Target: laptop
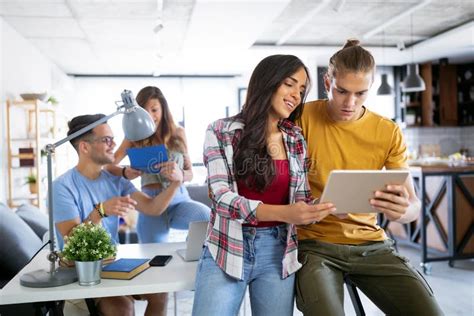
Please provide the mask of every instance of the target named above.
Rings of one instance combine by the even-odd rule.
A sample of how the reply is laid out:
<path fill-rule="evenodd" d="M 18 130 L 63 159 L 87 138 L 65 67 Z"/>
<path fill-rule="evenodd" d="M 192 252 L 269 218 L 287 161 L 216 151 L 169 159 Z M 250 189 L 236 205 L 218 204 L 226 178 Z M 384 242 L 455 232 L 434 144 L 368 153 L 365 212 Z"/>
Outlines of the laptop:
<path fill-rule="evenodd" d="M 200 256 L 201 256 L 202 250 L 206 236 L 207 229 L 209 222 L 207 221 L 201 221 L 199 222 L 190 222 L 189 227 L 188 236 L 186 242 L 186 249 L 178 249 L 177 252 L 183 259 L 185 261 L 195 261 L 199 260 Z"/>

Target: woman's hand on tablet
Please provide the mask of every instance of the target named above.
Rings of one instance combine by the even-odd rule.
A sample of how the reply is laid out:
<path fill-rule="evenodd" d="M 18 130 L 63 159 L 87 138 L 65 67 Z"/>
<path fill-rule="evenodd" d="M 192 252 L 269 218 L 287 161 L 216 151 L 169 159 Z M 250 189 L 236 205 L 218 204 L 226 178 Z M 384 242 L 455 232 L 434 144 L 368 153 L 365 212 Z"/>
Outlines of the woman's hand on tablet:
<path fill-rule="evenodd" d="M 301 225 L 316 223 L 320 221 L 330 214 L 334 213 L 336 209 L 332 203 L 310 204 L 301 201 L 290 205 L 288 212 L 286 212 L 286 222 Z"/>

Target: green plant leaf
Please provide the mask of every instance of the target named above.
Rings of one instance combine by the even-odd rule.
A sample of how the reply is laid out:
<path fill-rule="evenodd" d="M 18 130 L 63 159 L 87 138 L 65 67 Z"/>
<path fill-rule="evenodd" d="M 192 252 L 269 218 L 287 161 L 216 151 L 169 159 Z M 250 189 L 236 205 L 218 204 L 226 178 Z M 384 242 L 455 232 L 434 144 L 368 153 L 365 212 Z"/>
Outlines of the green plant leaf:
<path fill-rule="evenodd" d="M 72 232 L 67 236 L 65 238 L 65 245 L 62 254 L 67 260 L 82 261 L 96 261 L 115 256 L 116 254 L 116 247 L 110 235 L 102 226 L 89 222 L 85 223 L 82 223 L 73 228 Z"/>

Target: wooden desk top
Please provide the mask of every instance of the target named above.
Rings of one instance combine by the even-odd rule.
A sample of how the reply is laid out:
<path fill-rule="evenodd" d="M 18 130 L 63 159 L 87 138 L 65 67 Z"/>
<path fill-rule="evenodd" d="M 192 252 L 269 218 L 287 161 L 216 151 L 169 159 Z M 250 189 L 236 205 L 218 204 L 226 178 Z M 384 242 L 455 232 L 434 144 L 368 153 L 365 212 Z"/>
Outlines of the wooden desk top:
<path fill-rule="evenodd" d="M 77 282 L 63 286 L 46 288 L 28 288 L 20 285 L 20 276 L 27 272 L 43 269 L 49 269 L 49 263 L 46 258 L 47 250 L 43 250 L 0 291 L 0 305 L 34 302 L 88 298 L 150 293 L 171 292 L 194 289 L 195 276 L 198 261 L 186 262 L 176 253 L 177 249 L 185 248 L 185 243 L 159 243 L 154 244 L 133 244 L 119 245 L 117 258 L 152 258 L 156 255 L 172 255 L 173 259 L 164 267 L 151 267 L 131 280 L 102 279 L 100 284 L 93 286 L 80 286 Z"/>
<path fill-rule="evenodd" d="M 448 174 L 459 173 L 470 173 L 474 172 L 474 165 L 449 166 L 445 165 L 411 165 L 411 166 L 410 170 L 415 173 L 420 171 L 424 173 L 444 173 Z"/>

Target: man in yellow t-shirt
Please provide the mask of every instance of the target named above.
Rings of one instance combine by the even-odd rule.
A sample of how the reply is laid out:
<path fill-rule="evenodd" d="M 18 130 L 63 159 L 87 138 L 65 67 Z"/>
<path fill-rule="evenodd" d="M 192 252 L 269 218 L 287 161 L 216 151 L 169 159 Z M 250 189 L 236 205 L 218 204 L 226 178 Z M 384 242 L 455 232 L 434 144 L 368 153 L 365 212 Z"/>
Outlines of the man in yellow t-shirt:
<path fill-rule="evenodd" d="M 443 315 L 428 284 L 409 263 L 407 259 L 397 254 L 393 248 L 393 241 L 387 238 L 383 229 L 377 225 L 377 212 L 382 212 L 389 220 L 405 223 L 415 220 L 420 214 L 420 202 L 415 194 L 410 176 L 404 185 L 389 185 L 382 191 L 377 191 L 370 203 L 372 207 L 363 214 L 329 215 L 317 223 L 298 227 L 299 259 L 303 266 L 297 273 L 296 287 L 297 293 L 297 307 L 306 315 L 344 315 L 343 301 L 343 288 L 344 278 L 348 278 L 372 300 L 387 315 Z M 299 123 L 308 146 L 309 170 L 308 177 L 313 196 L 319 197 L 326 183 L 330 171 L 337 169 L 407 169 L 406 150 L 401 131 L 394 122 L 370 111 L 363 105 L 373 81 L 375 65 L 372 55 L 360 46 L 357 40 L 349 40 L 343 48 L 331 57 L 324 83 L 329 99 L 316 101 L 305 104 L 303 114 Z"/>

